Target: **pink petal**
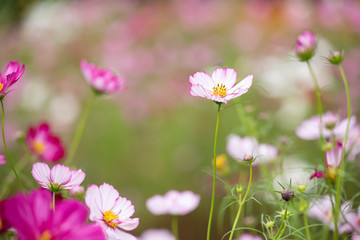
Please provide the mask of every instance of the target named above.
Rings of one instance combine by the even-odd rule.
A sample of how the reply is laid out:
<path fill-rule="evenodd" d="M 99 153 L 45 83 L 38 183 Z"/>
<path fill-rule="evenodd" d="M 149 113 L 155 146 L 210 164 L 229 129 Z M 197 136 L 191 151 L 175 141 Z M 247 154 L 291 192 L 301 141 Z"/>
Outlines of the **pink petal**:
<path fill-rule="evenodd" d="M 69 167 L 63 165 L 57 164 L 51 170 L 50 175 L 50 179 L 52 183 L 56 183 L 61 185 L 63 186 L 68 183 L 71 179 L 71 171 Z"/>
<path fill-rule="evenodd" d="M 50 170 L 49 166 L 45 163 L 38 162 L 34 164 L 33 163 L 32 174 L 33 176 L 36 181 L 44 188 L 48 188 L 48 187 L 50 184 Z"/>
<path fill-rule="evenodd" d="M 95 185 L 91 185 L 87 190 L 85 196 L 85 202 L 88 207 L 90 210 L 90 214 L 89 218 L 91 221 L 95 221 L 103 218 L 103 212 L 105 212 L 106 211 L 101 208 L 102 204 L 102 201 L 99 190 L 99 187 Z"/>
<path fill-rule="evenodd" d="M 146 206 L 147 208 L 152 214 L 157 215 L 167 214 L 168 213 L 166 207 L 165 201 L 163 197 L 164 196 L 156 195 L 150 198 L 146 201 Z"/>
<path fill-rule="evenodd" d="M 6 164 L 6 160 L 4 155 L 0 155 L 0 165 Z"/>
<path fill-rule="evenodd" d="M 247 92 L 250 87 L 252 86 L 253 80 L 253 76 L 252 74 L 247 76 L 232 88 L 227 91 L 230 93 L 234 93 L 238 96 L 240 95 L 237 94 L 241 93 L 240 96 L 241 95 Z"/>
<path fill-rule="evenodd" d="M 75 187 L 78 187 L 83 181 L 86 175 L 81 169 L 79 170 L 75 170 L 71 172 L 71 179 L 64 187 L 64 189 L 68 189 L 69 190 Z"/>
<path fill-rule="evenodd" d="M 106 183 L 104 183 L 99 187 L 99 191 L 102 201 L 102 209 L 105 210 L 109 210 L 114 208 L 115 204 L 116 201 L 119 196 L 119 194 L 118 192 L 113 186 Z"/>
<path fill-rule="evenodd" d="M 129 231 L 133 230 L 138 227 L 139 223 L 139 218 L 133 218 L 135 219 L 129 218 L 125 220 L 121 220 L 123 221 L 117 226 L 125 230 Z"/>
<path fill-rule="evenodd" d="M 212 78 L 216 86 L 217 83 L 225 85 L 225 86 L 228 90 L 232 88 L 235 84 L 237 80 L 237 74 L 235 70 L 230 68 L 219 68 L 215 69 L 212 75 Z"/>
<path fill-rule="evenodd" d="M 214 86 L 216 86 L 216 85 L 211 77 L 205 72 L 198 72 L 193 75 L 195 76 L 191 76 L 190 75 L 189 80 L 191 84 L 192 85 L 200 85 L 204 88 L 209 91 L 212 91 Z"/>

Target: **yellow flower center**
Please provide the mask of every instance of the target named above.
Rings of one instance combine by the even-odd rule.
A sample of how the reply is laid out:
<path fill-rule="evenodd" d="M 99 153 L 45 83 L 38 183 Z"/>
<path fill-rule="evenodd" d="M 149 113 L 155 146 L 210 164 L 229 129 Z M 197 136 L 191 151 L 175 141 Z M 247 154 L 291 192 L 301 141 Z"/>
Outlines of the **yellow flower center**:
<path fill-rule="evenodd" d="M 43 142 L 38 140 L 35 140 L 33 143 L 33 147 L 36 153 L 41 154 L 45 151 L 45 146 Z"/>
<path fill-rule="evenodd" d="M 216 158 L 216 168 L 220 169 L 224 169 L 226 166 L 227 158 L 225 154 L 220 154 L 222 155 L 218 155 Z M 213 162 L 214 164 L 214 161 Z"/>
<path fill-rule="evenodd" d="M 1 82 L 0 85 L 0 92 L 3 88 L 4 86 Z"/>
<path fill-rule="evenodd" d="M 217 86 L 213 87 L 213 94 L 214 96 L 219 95 L 222 97 L 225 97 L 227 95 L 226 88 L 224 84 L 219 84 L 218 82 Z"/>
<path fill-rule="evenodd" d="M 39 240 L 51 240 L 51 233 L 47 230 L 45 231 L 44 231 L 40 237 L 40 238 L 37 239 Z"/>
<path fill-rule="evenodd" d="M 105 212 L 104 211 L 103 217 L 104 221 L 111 227 L 115 228 L 118 224 L 115 222 L 111 222 L 114 220 L 118 220 L 118 216 L 113 213 L 113 211 L 109 210 Z"/>
<path fill-rule="evenodd" d="M 329 170 L 328 175 L 331 180 L 334 181 L 336 177 L 336 168 L 330 167 Z"/>

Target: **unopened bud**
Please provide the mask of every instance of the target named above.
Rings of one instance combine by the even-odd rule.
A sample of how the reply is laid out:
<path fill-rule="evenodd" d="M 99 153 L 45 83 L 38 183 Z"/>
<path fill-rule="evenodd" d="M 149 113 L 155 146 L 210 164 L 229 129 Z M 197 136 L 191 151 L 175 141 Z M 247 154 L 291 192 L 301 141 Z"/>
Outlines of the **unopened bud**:
<path fill-rule="evenodd" d="M 243 188 L 245 188 L 241 185 L 237 185 L 236 188 L 237 193 L 242 193 L 243 192 Z"/>
<path fill-rule="evenodd" d="M 332 51 L 334 52 L 330 52 L 330 54 L 328 58 L 328 61 L 332 64 L 337 65 L 341 64 L 342 61 L 344 57 L 344 52 L 342 51 L 343 52 L 337 51 Z"/>
<path fill-rule="evenodd" d="M 294 193 L 293 191 L 289 189 L 285 189 L 281 194 L 283 200 L 288 201 L 292 200 L 294 197 Z"/>
<path fill-rule="evenodd" d="M 252 163 L 254 161 L 254 157 L 253 156 L 249 154 L 245 154 L 243 160 L 247 162 Z"/>
<path fill-rule="evenodd" d="M 300 185 L 297 185 L 296 190 L 297 188 L 297 191 L 301 192 L 305 192 L 307 188 L 307 185 L 302 184 L 298 184 Z"/>
<path fill-rule="evenodd" d="M 267 221 L 269 222 L 265 223 L 265 226 L 268 228 L 270 228 L 274 226 L 274 222 L 272 221 Z"/>
<path fill-rule="evenodd" d="M 290 210 L 282 210 L 280 213 L 281 217 L 284 219 L 285 219 L 291 215 L 291 214 Z M 286 212 L 286 217 L 285 215 Z"/>
<path fill-rule="evenodd" d="M 330 142 L 328 142 L 326 143 L 321 146 L 322 151 L 326 152 L 327 151 L 331 150 L 333 148 L 333 144 Z"/>
<path fill-rule="evenodd" d="M 303 33 L 298 36 L 295 47 L 295 52 L 300 61 L 306 61 L 310 60 L 313 56 L 315 52 L 316 44 L 316 39 L 314 34 L 310 31 L 304 31 Z"/>

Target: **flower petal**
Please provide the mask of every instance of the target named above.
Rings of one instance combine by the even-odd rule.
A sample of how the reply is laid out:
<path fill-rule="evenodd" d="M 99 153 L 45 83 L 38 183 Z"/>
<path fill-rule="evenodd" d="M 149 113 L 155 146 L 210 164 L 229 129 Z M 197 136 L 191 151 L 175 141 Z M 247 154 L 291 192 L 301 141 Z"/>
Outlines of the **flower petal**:
<path fill-rule="evenodd" d="M 75 170 L 71 172 L 71 180 L 62 188 L 69 190 L 80 185 L 83 181 L 86 175 L 80 168 L 79 170 Z"/>
<path fill-rule="evenodd" d="M 38 162 L 34 164 L 33 163 L 32 174 L 33 176 L 36 181 L 44 188 L 48 188 L 50 184 L 50 170 L 49 166 L 45 163 Z"/>
<path fill-rule="evenodd" d="M 56 183 L 61 185 L 63 186 L 68 183 L 71 179 L 71 171 L 69 167 L 63 165 L 57 164 L 51 170 L 50 175 L 50 179 L 52 183 Z"/>

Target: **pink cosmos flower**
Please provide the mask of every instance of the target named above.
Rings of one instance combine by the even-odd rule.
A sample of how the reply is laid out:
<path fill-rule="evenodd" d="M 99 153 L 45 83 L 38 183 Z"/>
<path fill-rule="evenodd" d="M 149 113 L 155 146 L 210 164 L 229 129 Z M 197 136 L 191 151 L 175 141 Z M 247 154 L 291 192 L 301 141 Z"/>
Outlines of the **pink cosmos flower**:
<path fill-rule="evenodd" d="M 85 177 L 85 173 L 80 170 L 72 170 L 68 167 L 63 165 L 57 164 L 51 170 L 46 163 L 38 162 L 34 164 L 33 163 L 32 174 L 34 178 L 42 187 L 50 190 L 53 192 L 57 192 L 63 190 L 61 189 L 69 190 L 80 185 L 83 181 Z"/>
<path fill-rule="evenodd" d="M 251 165 L 255 165 L 268 162 L 275 159 L 278 155 L 278 151 L 276 147 L 272 145 L 268 144 L 259 144 L 255 138 L 251 137 L 246 137 L 242 138 L 234 134 L 232 134 L 227 137 L 227 146 L 226 146 L 228 154 L 233 158 L 238 161 L 242 161 L 246 158 L 250 156 L 257 159 Z"/>
<path fill-rule="evenodd" d="M 338 141 L 336 146 L 335 146 L 330 150 L 326 152 L 326 160 L 328 168 L 337 168 L 340 166 L 342 153 L 343 151 L 343 145 L 339 142 Z"/>
<path fill-rule="evenodd" d="M 351 239 L 352 240 L 356 240 L 360 239 L 360 207 L 359 205 L 357 212 L 358 213 L 353 212 L 349 212 L 344 215 L 344 217 L 348 223 L 348 227 L 351 228 L 352 233 L 353 231 L 353 235 Z"/>
<path fill-rule="evenodd" d="M 6 164 L 6 160 L 4 155 L 0 155 L 0 165 Z"/>
<path fill-rule="evenodd" d="M 185 215 L 196 209 L 199 204 L 200 200 L 200 196 L 195 194 L 190 191 L 186 191 L 180 192 L 173 190 L 171 190 L 164 195 L 165 196 L 156 195 L 150 198 L 146 202 L 146 206 L 151 213 L 155 215 L 161 215 L 165 214 L 176 215 Z"/>
<path fill-rule="evenodd" d="M 112 93 L 125 90 L 124 83 L 125 79 L 121 77 L 117 77 L 112 71 L 106 69 L 102 69 L 96 66 L 95 65 L 84 60 L 82 60 L 80 64 L 83 74 L 88 83 L 97 91 L 101 93 Z"/>
<path fill-rule="evenodd" d="M 52 194 L 48 191 L 38 189 L 30 193 L 27 196 L 21 193 L 7 200 L 5 208 L 5 217 L 16 231 L 19 240 L 48 240 L 52 239 L 63 240 L 105 240 L 105 237 L 100 226 L 86 224 L 87 216 L 87 211 L 86 207 L 76 200 L 66 200 L 57 201 L 55 206 L 56 212 L 51 208 L 52 204 Z"/>
<path fill-rule="evenodd" d="M 18 62 L 14 62 L 10 61 L 5 71 L 1 77 L 1 72 L 0 75 L 0 96 L 3 96 L 8 93 L 8 90 L 10 86 L 11 86 L 19 80 L 23 73 L 25 69 L 25 66 L 23 65 L 20 70 L 20 66 Z"/>
<path fill-rule="evenodd" d="M 304 31 L 303 33 L 298 36 L 295 46 L 295 51 L 296 55 L 300 60 L 301 61 L 307 61 L 312 58 L 312 57 L 314 54 L 316 46 L 316 39 L 314 34 L 310 31 Z"/>
<path fill-rule="evenodd" d="M 243 233 L 245 234 L 242 234 L 238 240 L 261 240 L 263 239 L 259 236 L 255 236 L 248 233 Z"/>
<path fill-rule="evenodd" d="M 347 123 L 347 118 L 339 122 L 339 116 L 331 112 L 328 112 L 322 115 L 322 124 L 321 128 L 322 132 L 324 138 L 328 138 L 333 135 L 335 135 L 337 139 L 343 139 L 345 135 Z M 309 119 L 302 122 L 300 126 L 296 130 L 296 135 L 300 138 L 306 140 L 314 140 L 320 138 L 320 120 L 318 116 L 314 116 Z M 356 118 L 352 117 L 350 121 L 350 129 L 354 127 L 356 123 Z"/>
<path fill-rule="evenodd" d="M 25 141 L 27 145 L 31 152 L 35 154 L 43 160 L 49 162 L 55 162 L 60 160 L 64 157 L 65 153 L 64 148 L 59 138 L 52 133 L 49 125 L 45 123 L 41 123 L 38 127 L 30 127 L 27 133 Z"/>
<path fill-rule="evenodd" d="M 314 218 L 320 221 L 325 225 L 329 226 L 331 230 L 334 230 L 334 221 L 332 209 L 332 205 L 330 199 L 328 195 L 318 200 L 315 200 L 310 203 L 310 206 L 308 212 L 308 216 L 312 218 Z M 340 216 L 338 224 L 339 228 L 339 232 L 340 234 L 349 231 L 349 227 L 345 222 L 344 217 Z M 351 209 L 350 202 L 345 202 L 341 205 L 340 210 L 343 214 L 347 214 L 350 210 Z M 334 203 L 334 198 L 333 201 Z"/>
<path fill-rule="evenodd" d="M 85 200 L 86 205 L 90 208 L 90 215 L 89 219 L 97 223 L 101 226 L 107 237 L 107 239 L 136 240 L 136 238 L 132 235 L 123 231 L 124 230 L 129 231 L 134 229 L 138 226 L 139 222 L 139 218 L 129 218 L 135 213 L 134 206 L 130 203 L 132 202 L 126 199 L 127 198 L 120 197 L 118 191 L 114 189 L 114 187 L 106 183 L 104 183 L 99 187 L 95 185 L 91 185 L 86 191 Z"/>
<path fill-rule="evenodd" d="M 198 72 L 193 75 L 195 76 L 190 76 L 189 80 L 191 84 L 190 93 L 193 96 L 197 97 L 201 97 L 209 99 L 219 103 L 226 103 L 230 100 L 245 94 L 252 85 L 253 79 L 253 75 L 249 75 L 245 77 L 242 81 L 235 85 L 237 78 L 237 74 L 234 69 L 226 68 L 216 68 L 211 76 L 204 72 Z"/>
<path fill-rule="evenodd" d="M 142 233 L 142 234 L 139 238 L 139 240 L 176 240 L 176 239 L 170 231 L 166 229 L 149 229 Z"/>

